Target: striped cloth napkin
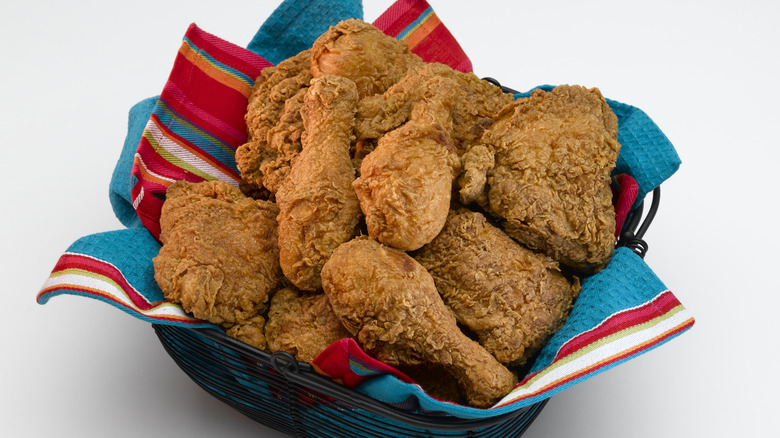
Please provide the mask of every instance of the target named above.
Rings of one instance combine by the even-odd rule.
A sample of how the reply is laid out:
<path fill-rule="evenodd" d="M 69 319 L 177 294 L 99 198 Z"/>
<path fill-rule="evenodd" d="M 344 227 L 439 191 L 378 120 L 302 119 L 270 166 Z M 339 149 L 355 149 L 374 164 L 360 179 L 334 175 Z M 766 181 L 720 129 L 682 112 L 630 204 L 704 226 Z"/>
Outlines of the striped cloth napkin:
<path fill-rule="evenodd" d="M 222 180 L 237 186 L 239 177 L 234 158 L 235 149 L 247 139 L 243 116 L 254 81 L 262 69 L 306 49 L 325 28 L 347 18 L 363 18 L 360 0 L 317 1 L 285 0 L 265 23 L 245 49 L 192 26 L 186 30 L 169 78 L 160 95 L 143 100 L 130 109 L 127 136 L 110 184 L 110 202 L 125 229 L 86 236 L 73 243 L 58 261 L 36 298 L 42 305 L 56 295 L 75 295 L 101 300 L 147 322 L 190 327 L 215 327 L 188 315 L 177 305 L 167 302 L 154 279 L 152 258 L 158 253 L 159 217 L 166 189 L 174 181 Z M 541 401 L 566 388 L 662 344 L 689 329 L 695 323 L 691 315 L 638 255 L 627 249 L 617 249 L 607 268 L 582 282 L 582 290 L 567 321 L 542 350 L 526 377 L 503 399 L 491 409 L 470 408 L 433 399 L 402 374 L 364 354 L 355 343 L 345 340 L 333 345 L 314 361 L 315 369 L 382 401 L 407 408 L 449 413 L 463 418 L 481 418 L 497 415 Z M 622 147 L 615 174 L 620 176 L 621 185 L 630 185 L 637 202 L 675 172 L 681 163 L 671 143 L 645 113 L 635 107 L 608 100 L 619 120 L 619 140 Z M 471 62 L 425 0 L 398 0 L 373 23 L 385 32 L 405 42 L 426 61 L 444 63 L 461 71 L 471 71 Z M 634 204 L 632 196 L 623 206 Z"/>

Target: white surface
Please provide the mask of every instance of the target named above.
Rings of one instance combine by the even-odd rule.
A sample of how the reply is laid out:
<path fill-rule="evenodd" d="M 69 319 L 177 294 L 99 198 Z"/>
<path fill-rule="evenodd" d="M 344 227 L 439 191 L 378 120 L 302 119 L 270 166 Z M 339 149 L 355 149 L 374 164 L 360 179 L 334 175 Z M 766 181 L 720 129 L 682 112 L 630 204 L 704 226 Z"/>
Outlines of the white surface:
<path fill-rule="evenodd" d="M 776 24 L 780 6 L 773 1 L 564 1 L 526 2 L 506 1 L 455 2 L 429 1 L 470 56 L 478 76 L 490 75 L 521 91 L 542 83 L 598 86 L 606 96 L 641 108 L 653 118 L 677 148 L 684 165 L 664 186 L 660 213 L 646 237 L 651 246 L 646 261 L 698 320 L 693 329 L 667 344 L 555 396 L 525 436 L 590 437 L 776 436 L 778 344 L 774 322 L 778 307 L 776 207 L 776 169 L 780 158 L 777 129 L 780 118 L 780 33 Z M 3 200 L 0 227 L 2 234 L 2 359 L 0 363 L 0 422 L 4 436 L 171 436 L 281 436 L 249 420 L 206 394 L 179 371 L 163 350 L 149 326 L 97 301 L 68 296 L 57 297 L 43 307 L 35 303 L 35 295 L 66 247 L 82 235 L 121 228 L 107 200 L 108 183 L 125 136 L 128 110 L 136 101 L 160 93 L 187 25 L 194 22 L 207 31 L 244 46 L 278 2 L 137 1 L 133 2 L 32 2 L 17 0 L 0 4 L 0 37 L 3 61 L 0 73 L 0 159 Z M 370 22 L 391 4 L 387 1 L 365 1 L 365 18 Z"/>

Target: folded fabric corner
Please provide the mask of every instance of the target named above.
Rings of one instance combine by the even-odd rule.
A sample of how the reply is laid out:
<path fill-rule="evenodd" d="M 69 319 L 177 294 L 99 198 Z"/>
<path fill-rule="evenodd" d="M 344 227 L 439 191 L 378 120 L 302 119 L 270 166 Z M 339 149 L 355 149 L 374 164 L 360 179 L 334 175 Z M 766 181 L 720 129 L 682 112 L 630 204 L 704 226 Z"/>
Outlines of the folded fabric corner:
<path fill-rule="evenodd" d="M 469 72 L 473 70 L 471 62 L 455 38 L 441 21 L 432 8 L 425 0 L 398 0 L 372 23 L 385 33 L 407 43 L 411 51 L 419 56 L 426 62 L 438 62 L 449 66 L 456 70 L 463 72 Z"/>
<path fill-rule="evenodd" d="M 247 49 L 258 54 L 272 63 L 276 64 L 299 53 L 304 50 L 310 48 L 313 42 L 331 26 L 350 18 L 363 19 L 363 11 L 362 0 L 284 0 L 263 24 L 248 45 Z"/>
<path fill-rule="evenodd" d="M 153 259 L 159 251 L 159 243 L 142 226 L 128 229 L 99 233 L 83 237 L 72 244 L 60 258 L 36 298 L 39 304 L 45 304 L 53 297 L 61 295 L 83 296 L 105 302 L 145 322 L 168 324 L 187 327 L 215 327 L 210 323 L 196 319 L 185 313 L 181 306 L 169 302 L 165 299 L 154 278 Z"/>
<path fill-rule="evenodd" d="M 167 187 L 175 181 L 184 180 L 193 182 L 216 179 L 238 186 L 240 178 L 234 158 L 235 150 L 247 140 L 246 125 L 244 119 L 247 103 L 255 81 L 260 72 L 272 64 L 256 54 L 203 31 L 193 24 L 186 32 L 169 77 L 140 136 L 132 166 L 131 181 L 131 202 L 143 224 L 155 237 L 159 236 L 159 217 Z"/>

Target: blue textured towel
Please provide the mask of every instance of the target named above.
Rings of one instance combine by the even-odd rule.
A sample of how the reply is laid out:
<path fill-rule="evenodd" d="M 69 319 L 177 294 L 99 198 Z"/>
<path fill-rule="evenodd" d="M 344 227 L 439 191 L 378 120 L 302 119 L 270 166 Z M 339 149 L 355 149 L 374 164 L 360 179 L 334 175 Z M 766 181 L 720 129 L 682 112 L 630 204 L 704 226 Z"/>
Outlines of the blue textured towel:
<path fill-rule="evenodd" d="M 313 42 L 332 25 L 349 18 L 363 19 L 363 9 L 361 0 L 313 0 L 309 1 L 285 0 L 263 24 L 246 48 L 258 54 L 274 64 L 293 56 L 306 49 L 310 48 Z"/>

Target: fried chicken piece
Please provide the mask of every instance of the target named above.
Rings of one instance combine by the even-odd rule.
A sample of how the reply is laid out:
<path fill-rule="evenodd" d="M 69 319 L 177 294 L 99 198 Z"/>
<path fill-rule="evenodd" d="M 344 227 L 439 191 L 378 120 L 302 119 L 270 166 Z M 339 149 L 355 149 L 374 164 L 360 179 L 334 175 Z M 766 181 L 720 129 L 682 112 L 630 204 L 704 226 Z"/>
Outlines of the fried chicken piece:
<path fill-rule="evenodd" d="M 617 119 L 598 89 L 563 85 L 549 92 L 536 90 L 527 98 L 520 99 L 503 110 L 489 130 L 482 136 L 482 143 L 495 152 L 495 165 L 487 171 L 486 207 L 511 237 L 533 249 L 543 251 L 551 257 L 583 274 L 592 273 L 606 266 L 614 247 L 615 212 L 611 202 L 610 175 L 615 166 L 620 146 L 617 140 Z"/>
<path fill-rule="evenodd" d="M 234 325 L 226 330 L 227 335 L 238 340 L 261 350 L 266 350 L 267 346 L 267 343 L 264 331 L 265 329 L 265 319 L 260 315 L 256 315 L 248 320 L 238 324 Z"/>
<path fill-rule="evenodd" d="M 527 360 L 538 352 L 550 336 L 562 326 L 579 291 L 579 280 L 569 282 L 561 273 L 556 262 L 545 255 L 535 253 L 518 244 L 498 228 L 490 224 L 482 214 L 463 208 L 451 212 L 441 233 L 430 243 L 419 250 L 413 257 L 430 272 L 444 301 L 453 311 L 457 320 L 475 333 L 480 344 L 500 362 L 513 366 L 523 366 Z"/>
<path fill-rule="evenodd" d="M 292 166 L 289 176 L 275 195 L 280 211 L 278 218 L 279 228 L 279 252 L 282 271 L 290 282 L 301 290 L 315 291 L 321 288 L 320 271 L 326 260 L 337 246 L 353 237 L 360 217 L 360 207 L 352 184 L 355 178 L 355 172 L 349 152 L 353 133 L 354 115 L 357 103 L 357 90 L 354 83 L 348 79 L 337 76 L 325 76 L 311 80 L 311 86 L 306 94 L 301 112 L 305 129 L 302 152 Z"/>
<path fill-rule="evenodd" d="M 409 255 L 368 238 L 357 238 L 338 247 L 322 269 L 323 288 L 330 300 L 333 310 L 366 351 L 388 364 L 396 365 L 428 363 L 441 366 L 456 379 L 471 405 L 481 407 L 489 406 L 513 389 L 514 375 L 476 342 L 470 339 L 460 331 L 452 311 L 448 309 L 437 292 L 433 279 L 427 271 Z"/>
<path fill-rule="evenodd" d="M 177 181 L 168 188 L 160 219 L 162 248 L 154 259 L 155 279 L 168 300 L 182 305 L 183 309 L 196 317 L 216 324 L 229 326 L 242 323 L 264 311 L 268 296 L 280 279 L 276 217 L 279 210 L 273 202 L 257 201 L 246 197 L 236 188 L 222 181 L 206 181 L 198 183 Z"/>
<path fill-rule="evenodd" d="M 414 250 L 431 241 L 443 227 L 450 205 L 452 185 L 460 163 L 450 136 L 452 121 L 450 117 L 456 83 L 449 79 L 436 77 L 426 82 L 427 97 L 416 104 L 409 122 L 382 137 L 376 149 L 362 161 L 360 175 L 355 181 L 354 187 L 366 220 L 368 234 L 382 243 L 404 250 Z"/>
<path fill-rule="evenodd" d="M 373 25 L 357 19 L 347 19 L 331 27 L 314 42 L 311 51 L 311 71 L 314 77 L 320 77 L 326 75 L 336 75 L 348 78 L 355 82 L 361 98 L 383 92 L 403 77 L 410 67 L 421 64 L 422 60 L 410 51 L 407 44 L 387 35 Z"/>
<path fill-rule="evenodd" d="M 310 69 L 310 51 L 306 50 L 295 56 L 281 62 L 277 66 L 264 68 L 256 81 L 248 103 L 245 119 L 248 132 L 248 141 L 236 150 L 236 163 L 247 191 L 253 190 L 263 192 L 271 199 L 289 172 L 291 164 L 302 150 L 300 139 L 303 129 L 300 113 L 304 95 L 312 77 Z"/>
<path fill-rule="evenodd" d="M 425 85 L 430 79 L 438 77 L 450 79 L 458 83 L 454 90 L 455 103 L 452 108 L 452 138 L 459 155 L 463 154 L 480 138 L 482 134 L 492 123 L 494 118 L 503 107 L 514 101 L 512 94 L 503 93 L 500 88 L 486 81 L 482 80 L 472 73 L 462 73 L 440 63 L 426 63 L 410 68 L 402 79 L 383 94 L 367 97 L 360 102 L 357 113 L 356 134 L 359 141 L 374 142 L 382 136 L 409 120 L 413 106 L 425 97 L 431 91 Z"/>
<path fill-rule="evenodd" d="M 317 294 L 302 294 L 294 288 L 284 288 L 275 293 L 271 300 L 265 331 L 269 351 L 273 352 L 280 351 L 288 352 L 299 361 L 310 362 L 335 341 L 351 336 L 333 311 L 327 296 L 321 293 Z"/>

